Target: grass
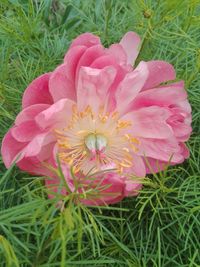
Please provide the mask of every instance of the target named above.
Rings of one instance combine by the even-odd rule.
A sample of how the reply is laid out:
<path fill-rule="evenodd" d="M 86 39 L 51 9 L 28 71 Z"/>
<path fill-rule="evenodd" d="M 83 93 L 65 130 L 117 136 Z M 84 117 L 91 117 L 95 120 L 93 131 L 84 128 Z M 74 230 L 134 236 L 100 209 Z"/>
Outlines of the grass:
<path fill-rule="evenodd" d="M 20 111 L 22 94 L 27 85 L 36 77 L 42 73 L 52 70 L 60 63 L 72 39 L 82 32 L 88 31 L 99 35 L 106 46 L 119 40 L 123 34 L 129 30 L 138 32 L 143 39 L 142 47 L 138 60 L 162 59 L 168 61 L 174 65 L 179 79 L 185 80 L 189 98 L 193 111 L 193 134 L 188 143 L 192 155 L 184 164 L 170 168 L 166 171 L 155 176 L 151 176 L 138 197 L 126 199 L 119 204 L 107 207 L 93 208 L 70 204 L 62 214 L 56 208 L 52 200 L 47 199 L 43 186 L 43 177 L 32 177 L 13 166 L 7 171 L 0 159 L 1 174 L 0 185 L 0 267 L 32 266 L 51 267 L 99 266 L 128 267 L 195 267 L 200 266 L 199 240 L 200 236 L 200 95 L 200 33 L 199 29 L 200 21 L 200 4 L 198 0 L 167 0 L 163 1 L 155 0 L 109 0 L 65 0 L 61 1 L 43 0 L 1 0 L 0 7 L 0 133 L 1 139 L 15 119 L 16 114 Z"/>

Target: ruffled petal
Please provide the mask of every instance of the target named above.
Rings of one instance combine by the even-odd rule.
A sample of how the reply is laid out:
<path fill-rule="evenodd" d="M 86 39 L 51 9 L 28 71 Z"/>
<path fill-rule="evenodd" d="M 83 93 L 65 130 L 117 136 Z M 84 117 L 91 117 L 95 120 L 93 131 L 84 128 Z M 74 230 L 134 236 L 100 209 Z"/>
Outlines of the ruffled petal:
<path fill-rule="evenodd" d="M 123 37 L 120 42 L 120 44 L 123 48 L 127 55 L 127 63 L 130 64 L 134 65 L 136 59 L 139 53 L 139 48 L 141 40 L 139 36 L 136 33 L 132 32 L 127 32 Z"/>
<path fill-rule="evenodd" d="M 49 107 L 51 106 L 47 104 L 36 104 L 31 106 L 30 106 L 22 110 L 17 116 L 15 120 L 15 125 L 19 125 L 23 123 L 28 121 L 32 121 L 36 115 L 43 111 Z"/>
<path fill-rule="evenodd" d="M 155 105 L 163 107 L 168 107 L 174 104 L 181 102 L 187 98 L 187 94 L 184 88 L 184 83 L 185 82 L 181 81 L 179 82 L 164 86 L 140 92 L 135 99 L 132 104 L 132 109 L 138 109 L 142 107 L 145 107 Z"/>
<path fill-rule="evenodd" d="M 68 75 L 70 74 L 68 70 L 68 63 L 64 63 L 55 69 L 55 71 L 53 72 L 49 81 L 49 89 L 55 103 L 56 102 L 60 100 L 60 99 L 67 98 L 71 100 L 76 100 L 76 95 L 74 79 L 73 80 L 71 76 Z"/>
<path fill-rule="evenodd" d="M 23 143 L 19 142 L 13 137 L 11 133 L 11 128 L 4 137 L 2 141 L 1 152 L 1 154 L 5 165 L 8 169 L 10 167 L 14 160 L 16 160 L 17 157 L 26 145 L 28 143 Z"/>
<path fill-rule="evenodd" d="M 133 112 L 128 113 L 120 119 L 127 121 L 131 121 L 132 125 L 129 129 L 126 130 L 127 134 L 128 132 L 132 135 L 137 137 L 154 138 L 161 139 L 168 138 L 173 136 L 173 132 L 171 127 L 166 122 L 169 117 L 171 113 L 166 109 L 155 106 L 150 106 L 152 107 L 148 107 L 133 111 Z"/>
<path fill-rule="evenodd" d="M 93 111 L 98 111 L 100 105 L 105 104 L 105 103 L 109 88 L 114 80 L 116 74 L 116 70 L 112 67 L 107 66 L 103 69 L 97 69 L 86 67 L 82 67 L 80 70 L 78 83 L 77 94 L 77 100 L 78 110 L 82 110 L 88 106 L 88 105 L 92 107 Z"/>
<path fill-rule="evenodd" d="M 82 45 L 83 46 L 90 47 L 96 45 L 101 44 L 100 38 L 97 36 L 87 32 L 88 33 L 84 33 L 80 35 L 72 41 L 71 46 L 70 44 L 70 48 L 74 48 L 73 47 Z"/>
<path fill-rule="evenodd" d="M 155 60 L 156 61 L 151 61 L 147 62 L 147 64 L 149 71 L 149 75 L 143 88 L 143 90 L 150 89 L 155 87 L 162 83 L 173 80 L 177 77 L 176 76 L 175 70 L 173 66 L 167 62 L 163 61 Z"/>
<path fill-rule="evenodd" d="M 72 107 L 75 103 L 72 101 L 68 99 L 62 99 L 52 105 L 47 109 L 43 111 L 36 116 L 35 120 L 41 129 L 45 129 L 49 127 L 51 128 L 49 129 L 55 129 L 59 127 L 66 126 L 70 119 L 71 119 L 72 111 Z"/>
<path fill-rule="evenodd" d="M 67 63 L 69 65 L 68 69 L 70 73 L 71 74 L 75 73 L 74 71 L 75 67 L 77 64 L 80 58 L 86 50 L 88 48 L 85 46 L 75 46 L 71 48 L 70 48 L 66 54 L 64 58 L 64 63 Z"/>
<path fill-rule="evenodd" d="M 183 155 L 184 159 L 188 159 L 190 155 L 190 152 L 188 148 L 185 143 L 182 143 L 182 141 L 179 145 L 181 149 L 181 154 Z"/>
<path fill-rule="evenodd" d="M 166 169 L 168 165 L 168 162 L 159 160 L 160 159 L 155 159 L 148 157 L 147 157 L 143 160 L 145 161 L 146 169 L 147 174 L 157 173 Z"/>
<path fill-rule="evenodd" d="M 76 90 L 75 86 L 76 76 L 76 72 L 78 63 L 82 55 L 83 55 L 87 48 L 86 46 L 75 46 L 71 48 L 70 48 L 68 52 L 66 54 L 64 60 L 64 64 L 60 65 L 54 72 L 50 80 L 50 90 L 52 95 L 55 102 L 63 98 L 68 98 L 74 100 L 76 100 Z"/>
<path fill-rule="evenodd" d="M 148 174 L 155 173 L 165 170 L 169 165 L 173 165 L 177 164 L 173 157 L 168 159 L 169 160 L 163 161 L 159 159 L 160 158 L 156 159 L 149 157 L 145 157 L 144 161 L 146 166 L 146 170 Z M 178 163 L 180 163 L 182 162 L 189 157 L 189 150 L 184 143 L 179 143 L 179 147 L 180 159 Z"/>
<path fill-rule="evenodd" d="M 42 146 L 39 154 L 36 155 L 38 156 L 29 156 L 25 157 L 25 155 L 21 160 L 17 162 L 17 166 L 21 169 L 28 172 L 32 174 L 41 175 L 50 177 L 54 177 L 55 176 L 55 172 L 52 171 L 52 168 L 56 167 L 55 162 L 53 158 L 53 153 L 54 143 L 50 143 L 50 144 Z M 47 167 L 50 166 L 51 168 Z"/>
<path fill-rule="evenodd" d="M 35 136 L 36 135 L 41 133 L 41 132 L 40 128 L 39 128 L 34 120 L 30 121 L 28 121 L 24 122 L 17 126 L 14 126 L 11 130 L 12 136 L 19 142 L 28 142 L 32 140 Z"/>
<path fill-rule="evenodd" d="M 127 168 L 128 173 L 136 177 L 143 178 L 146 176 L 146 170 L 144 162 L 142 157 L 137 155 L 138 154 L 133 153 L 131 154 L 133 163 L 132 168 L 131 166 L 128 170 Z"/>
<path fill-rule="evenodd" d="M 135 181 L 133 179 L 133 181 L 130 179 L 125 182 L 124 195 L 125 197 L 136 196 L 139 194 L 139 190 L 143 189 L 142 188 L 142 183 L 133 182 Z"/>
<path fill-rule="evenodd" d="M 125 65 L 127 62 L 127 56 L 122 46 L 123 45 L 117 44 L 112 44 L 106 51 L 107 54 L 112 55 L 118 64 L 123 65 Z"/>
<path fill-rule="evenodd" d="M 77 66 L 76 73 L 76 80 L 78 77 L 80 68 L 83 66 L 87 66 L 88 67 L 98 58 L 105 55 L 105 50 L 102 45 L 97 45 L 90 47 L 84 52 L 79 61 Z"/>
<path fill-rule="evenodd" d="M 51 95 L 49 91 L 49 81 L 51 74 L 52 73 L 46 73 L 33 80 L 31 83 L 27 88 L 24 93 L 22 100 L 22 107 L 23 109 L 31 105 L 38 104 L 52 104 L 53 102 L 52 96 Z"/>
<path fill-rule="evenodd" d="M 105 66 L 110 66 L 114 67 L 116 71 L 116 75 L 114 80 L 109 90 L 109 99 L 107 107 L 107 109 L 109 112 L 113 111 L 116 107 L 115 91 L 119 84 L 124 78 L 127 73 L 131 71 L 126 69 L 122 66 L 121 66 L 117 63 L 115 58 L 111 55 L 104 55 L 93 61 L 93 63 L 89 66 L 93 68 L 97 68 L 101 69 L 107 67 Z"/>
<path fill-rule="evenodd" d="M 96 195 L 91 196 L 87 199 L 82 199 L 81 202 L 88 205 L 94 205 L 94 206 L 98 205 L 113 204 L 118 202 L 124 198 L 123 191 L 124 193 L 124 188 L 125 184 L 123 180 L 119 175 L 113 172 L 114 173 L 110 172 L 100 177 L 97 177 L 94 182 L 88 181 L 88 185 L 86 180 L 84 190 L 85 191 L 93 188 L 97 191 Z"/>
<path fill-rule="evenodd" d="M 134 99 L 138 94 L 142 88 L 148 76 L 148 70 L 147 66 L 145 62 L 141 62 L 136 69 L 132 72 L 128 73 L 125 77 L 119 84 L 116 90 L 115 98 L 116 98 L 117 105 L 117 109 L 121 114 L 125 113 L 129 109 L 129 105 Z"/>
<path fill-rule="evenodd" d="M 137 154 L 143 156 L 152 158 L 167 162 L 178 163 L 183 162 L 184 158 L 182 154 L 182 149 L 181 147 L 175 138 L 171 137 L 170 139 L 160 139 L 140 138 L 140 145 L 138 146 L 138 150 Z"/>
<path fill-rule="evenodd" d="M 52 144 L 56 142 L 55 136 L 50 132 L 45 132 L 40 134 L 39 134 L 33 138 L 31 142 L 29 142 L 23 150 L 23 157 L 32 157 L 36 156 L 40 154 L 44 146 L 45 147 L 47 145 Z"/>

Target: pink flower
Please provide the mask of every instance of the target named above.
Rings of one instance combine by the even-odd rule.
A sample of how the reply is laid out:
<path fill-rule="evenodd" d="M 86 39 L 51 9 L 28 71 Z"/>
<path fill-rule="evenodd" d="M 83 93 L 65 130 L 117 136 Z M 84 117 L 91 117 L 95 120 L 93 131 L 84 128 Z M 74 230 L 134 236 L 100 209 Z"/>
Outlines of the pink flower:
<path fill-rule="evenodd" d="M 34 80 L 25 91 L 22 101 L 22 110 L 16 118 L 14 125 L 5 136 L 2 143 L 2 154 L 4 162 L 7 168 L 15 161 L 19 168 L 33 174 L 51 176 L 52 180 L 46 180 L 46 186 L 54 185 L 53 190 L 57 192 L 57 186 L 59 179 L 51 169 L 57 167 L 56 155 L 59 157 L 68 187 L 74 192 L 77 182 L 79 183 L 78 192 L 87 192 L 98 187 L 102 189 L 82 200 L 85 204 L 96 204 L 100 205 L 118 202 L 125 197 L 136 195 L 142 186 L 138 177 L 144 178 L 147 173 L 156 172 L 164 168 L 169 161 L 171 165 L 183 162 L 189 155 L 188 149 L 184 143 L 189 137 L 191 133 L 191 108 L 188 102 L 183 81 L 170 83 L 165 83 L 176 78 L 175 71 L 172 65 L 163 61 L 140 62 L 136 68 L 132 67 L 139 52 L 140 38 L 136 33 L 128 32 L 118 44 L 114 44 L 107 48 L 103 47 L 98 37 L 88 33 L 82 34 L 73 41 L 62 63 L 53 72 L 44 74 Z M 77 181 L 69 173 L 72 166 Z M 60 193 L 68 194 L 64 187 Z M 137 176 L 137 180 L 132 178 Z"/>

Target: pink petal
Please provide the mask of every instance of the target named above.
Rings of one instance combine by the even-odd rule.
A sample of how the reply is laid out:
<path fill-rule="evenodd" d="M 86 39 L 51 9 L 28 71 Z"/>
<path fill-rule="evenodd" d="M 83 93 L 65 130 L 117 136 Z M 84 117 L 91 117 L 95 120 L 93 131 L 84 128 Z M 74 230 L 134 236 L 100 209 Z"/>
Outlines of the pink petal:
<path fill-rule="evenodd" d="M 156 61 L 151 61 L 147 62 L 147 64 L 149 71 L 149 76 L 143 88 L 143 90 L 150 89 L 155 87 L 162 83 L 172 80 L 173 80 L 176 78 L 176 74 L 173 66 L 167 62 L 163 61 L 155 60 Z"/>
<path fill-rule="evenodd" d="M 1 153 L 4 163 L 7 168 L 9 168 L 18 155 L 26 145 L 28 143 L 23 143 L 19 142 L 15 139 L 14 138 L 11 133 L 11 128 L 4 137 L 2 143 L 1 149 Z"/>
<path fill-rule="evenodd" d="M 168 138 L 173 135 L 173 132 L 171 128 L 167 123 L 166 121 L 169 117 L 170 116 L 170 112 L 166 109 L 155 106 L 151 106 L 151 107 L 142 108 L 138 110 L 128 113 L 120 119 L 127 121 L 130 121 L 132 124 L 131 128 L 126 131 L 129 131 L 131 135 L 135 136 L 139 136 L 147 138 L 155 138 L 159 139 Z"/>
<path fill-rule="evenodd" d="M 139 194 L 139 190 L 141 190 L 142 186 L 142 184 L 138 183 L 136 183 L 133 179 L 133 181 L 130 179 L 126 181 L 125 184 L 124 192 L 124 196 L 128 197 L 133 196 L 137 196 Z"/>
<path fill-rule="evenodd" d="M 147 157 L 143 160 L 145 161 L 147 174 L 156 173 L 157 173 L 166 169 L 169 164 L 168 162 L 159 160 L 158 159 L 154 159 L 149 157 Z"/>
<path fill-rule="evenodd" d="M 59 67 L 56 71 L 56 74 L 53 75 L 55 75 L 50 81 L 51 92 L 56 102 L 60 99 L 66 97 L 76 101 L 76 90 L 75 86 L 76 78 L 76 72 L 78 63 L 82 55 L 83 55 L 87 48 L 86 46 L 75 46 L 71 48 L 70 48 L 66 54 L 64 60 L 64 64 Z"/>
<path fill-rule="evenodd" d="M 121 180 L 121 177 L 115 173 L 108 173 L 103 176 L 98 178 L 98 180 L 96 180 L 96 187 L 95 184 L 93 185 L 91 181 L 89 183 L 84 190 L 89 189 L 95 188 L 95 186 L 99 192 L 95 196 L 85 200 L 86 199 L 81 200 L 84 204 L 91 205 L 101 205 L 117 203 L 118 202 L 124 198 L 123 192 L 124 190 L 124 182 L 122 178 Z M 102 190 L 104 186 L 107 189 Z"/>
<path fill-rule="evenodd" d="M 161 160 L 148 157 L 146 157 L 144 161 L 145 161 L 147 173 L 156 173 L 161 171 L 165 169 L 170 165 L 175 165 L 176 163 L 180 163 L 182 162 L 189 157 L 189 153 L 190 154 L 188 149 L 184 143 L 180 143 L 179 146 L 180 150 L 179 151 L 180 155 L 180 159 L 178 162 L 174 161 L 174 157 L 173 156 L 171 160 L 169 159 L 165 161 L 161 161 Z"/>
<path fill-rule="evenodd" d="M 54 143 L 55 143 L 56 140 L 54 135 L 50 132 L 46 132 L 39 134 L 33 138 L 31 142 L 29 142 L 25 148 L 23 150 L 23 156 L 26 157 L 31 157 L 38 156 L 41 152 L 44 146 L 45 147 L 47 145 Z M 51 156 L 48 153 L 47 157 Z"/>
<path fill-rule="evenodd" d="M 169 122 L 169 119 L 168 122 L 171 127 L 172 127 L 174 134 L 178 140 L 184 142 L 188 140 L 192 131 L 192 127 L 184 122 L 178 122 L 180 121 L 174 122 Z"/>
<path fill-rule="evenodd" d="M 76 71 L 78 63 L 80 59 L 85 52 L 87 48 L 86 46 L 75 46 L 71 48 L 70 48 L 66 54 L 64 58 L 64 62 L 66 65 L 66 71 L 65 75 L 71 80 L 74 86 L 75 87 Z M 77 91 L 75 89 L 73 90 Z"/>
<path fill-rule="evenodd" d="M 53 102 L 52 96 L 51 95 L 49 91 L 49 79 L 51 75 L 51 73 L 46 73 L 33 80 L 31 83 L 27 88 L 24 93 L 22 100 L 22 107 L 23 109 L 31 105 L 38 104 L 52 104 Z"/>
<path fill-rule="evenodd" d="M 181 153 L 181 148 L 175 138 L 171 137 L 170 139 L 164 139 L 166 140 L 158 139 L 154 139 L 140 138 L 140 145 L 138 146 L 139 150 L 137 154 L 142 156 L 149 157 L 163 161 L 167 162 L 171 161 L 172 162 L 179 163 L 183 161 L 183 156 Z"/>
<path fill-rule="evenodd" d="M 100 105 L 105 104 L 105 103 L 109 88 L 114 80 L 116 74 L 116 70 L 112 67 L 107 66 L 103 69 L 97 69 L 86 67 L 82 67 L 80 70 L 78 83 L 77 94 L 77 98 L 78 110 L 82 110 L 88 106 L 88 105 L 92 107 L 94 111 L 98 111 Z"/>
<path fill-rule="evenodd" d="M 60 100 L 60 99 L 67 98 L 71 100 L 76 100 L 76 94 L 74 80 L 70 75 L 69 77 L 69 72 L 68 67 L 69 67 L 68 63 L 64 63 L 56 68 L 54 72 L 53 72 L 49 81 L 49 89 L 55 103 L 56 102 Z"/>
<path fill-rule="evenodd" d="M 102 45 L 96 45 L 87 49 L 83 54 L 80 59 L 77 66 L 76 73 L 76 75 L 77 79 L 79 75 L 79 71 L 82 66 L 88 66 L 88 67 L 98 58 L 104 55 L 105 55 L 105 50 Z"/>
<path fill-rule="evenodd" d="M 127 32 L 123 37 L 120 42 L 120 44 L 123 48 L 127 55 L 127 63 L 134 65 L 136 59 L 139 53 L 139 49 L 140 43 L 141 42 L 140 38 L 136 33 L 132 32 Z"/>
<path fill-rule="evenodd" d="M 101 44 L 100 38 L 99 37 L 94 35 L 90 33 L 84 33 L 78 36 L 78 37 L 74 39 L 70 47 L 71 48 L 76 46 L 83 45 L 87 47 L 90 47 L 96 45 Z"/>
<path fill-rule="evenodd" d="M 47 104 L 36 104 L 31 106 L 30 106 L 22 110 L 17 116 L 15 120 L 15 125 L 20 125 L 20 124 L 25 122 L 28 121 L 32 121 L 37 114 L 38 114 L 49 107 L 51 106 Z"/>
<path fill-rule="evenodd" d="M 85 46 L 75 46 L 71 48 L 67 51 L 67 52 L 64 58 L 64 63 L 68 63 L 70 67 L 69 66 L 69 70 L 71 70 L 71 73 L 70 74 L 74 73 L 74 68 L 77 64 L 80 58 L 86 50 L 88 48 Z"/>
<path fill-rule="evenodd" d="M 185 159 L 189 158 L 190 154 L 190 152 L 187 146 L 185 145 L 187 144 L 181 143 L 179 144 L 181 148 L 181 154 L 183 155 L 184 159 Z"/>
<path fill-rule="evenodd" d="M 178 105 L 179 107 L 183 109 L 183 110 L 189 114 L 190 112 L 191 114 L 192 109 L 191 111 L 191 106 L 188 101 L 187 99 L 184 100 L 179 102 Z"/>
<path fill-rule="evenodd" d="M 140 92 L 137 96 L 132 104 L 132 109 L 137 109 L 142 107 L 153 106 L 151 105 L 163 106 L 167 107 L 173 104 L 176 104 L 186 99 L 187 98 L 187 94 L 185 90 L 184 89 L 184 83 L 182 80 L 181 82 L 175 83 L 168 85 Z"/>
<path fill-rule="evenodd" d="M 37 158 L 41 163 L 42 166 L 42 162 L 46 162 L 46 161 L 50 159 L 48 158 L 53 158 L 53 153 L 56 142 L 55 144 L 55 139 L 54 141 L 47 144 L 48 145 L 43 145 L 41 150 L 39 154 L 36 156 Z M 51 165 L 53 168 L 52 164 L 51 162 Z"/>
<path fill-rule="evenodd" d="M 117 44 L 113 44 L 106 50 L 106 54 L 107 52 L 108 54 L 113 56 L 117 63 L 121 65 L 125 65 L 127 62 L 127 56 L 122 46 L 123 45 Z"/>
<path fill-rule="evenodd" d="M 129 174 L 130 174 L 137 177 L 142 178 L 146 176 L 146 170 L 144 162 L 142 157 L 137 155 L 134 153 L 131 154 L 133 162 L 133 166 L 129 169 L 127 170 Z"/>
<path fill-rule="evenodd" d="M 55 129 L 62 126 L 63 127 L 67 126 L 67 124 L 71 118 L 72 112 L 72 107 L 75 103 L 68 99 L 62 99 L 52 105 L 47 109 L 43 111 L 39 114 L 36 116 L 35 120 L 40 127 L 41 129 L 45 129 L 49 127 Z"/>
<path fill-rule="evenodd" d="M 118 86 L 116 90 L 115 98 L 116 98 L 117 105 L 117 109 L 121 114 L 126 112 L 130 104 L 138 94 L 142 88 L 148 76 L 148 69 L 145 62 L 140 62 L 140 63 L 136 69 L 132 72 L 128 73 Z"/>
<path fill-rule="evenodd" d="M 95 59 L 90 66 L 92 68 L 96 68 L 101 69 L 107 66 L 112 66 L 110 65 L 116 66 L 116 59 L 111 55 L 107 54 L 103 54 L 103 55 Z"/>
<path fill-rule="evenodd" d="M 107 111 L 113 111 L 116 107 L 115 93 L 116 89 L 121 81 L 123 80 L 125 76 L 129 71 L 128 71 L 118 64 L 117 64 L 116 60 L 113 56 L 109 55 L 104 55 L 94 60 L 94 62 L 89 66 L 95 68 L 99 68 L 101 69 L 107 66 L 113 66 L 116 70 L 116 74 L 115 79 L 111 86 L 109 90 L 109 99 L 107 109 Z"/>
<path fill-rule="evenodd" d="M 132 153 L 133 165 L 133 166 L 129 168 L 124 170 L 124 175 L 130 178 L 125 178 L 125 182 L 124 195 L 127 196 L 135 196 L 139 193 L 138 190 L 140 190 L 142 188 L 142 184 L 140 180 L 140 179 L 145 177 L 146 173 L 146 167 L 145 165 L 142 157 Z M 128 176 L 127 175 L 126 173 L 128 173 Z"/>
<path fill-rule="evenodd" d="M 44 162 L 44 158 L 42 161 L 35 156 L 31 157 L 24 157 L 19 161 L 17 162 L 17 166 L 22 170 L 26 171 L 32 174 L 41 175 L 50 177 L 54 177 L 55 173 L 51 171 L 48 167 L 48 163 L 51 167 L 56 167 L 55 164 L 55 163 L 52 159 L 52 147 L 54 147 L 50 144 L 51 145 L 48 145 L 49 150 L 47 155 L 46 153 L 45 161 L 45 165 Z M 47 146 L 43 146 L 41 150 L 39 155 L 36 156 L 40 156 L 40 154 L 44 153 L 43 151 L 45 150 Z"/>
<path fill-rule="evenodd" d="M 19 142 L 27 142 L 32 140 L 35 136 L 36 135 L 40 133 L 40 130 L 34 121 L 32 120 L 33 121 L 28 121 L 24 122 L 19 125 L 12 128 L 11 131 L 13 137 Z"/>

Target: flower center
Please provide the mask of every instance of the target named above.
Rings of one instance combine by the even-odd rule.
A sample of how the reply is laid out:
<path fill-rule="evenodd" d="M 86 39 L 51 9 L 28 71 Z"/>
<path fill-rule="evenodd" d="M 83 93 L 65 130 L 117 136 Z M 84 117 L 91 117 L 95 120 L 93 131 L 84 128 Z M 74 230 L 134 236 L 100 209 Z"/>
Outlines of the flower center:
<path fill-rule="evenodd" d="M 132 160 L 132 154 L 137 150 L 138 140 L 126 132 L 131 125 L 129 121 L 121 121 L 117 112 L 115 112 L 108 114 L 102 111 L 97 114 L 93 112 L 89 106 L 83 111 L 79 113 L 75 104 L 72 111 L 72 117 L 67 127 L 56 131 L 58 146 L 58 154 L 62 163 L 65 163 L 69 166 L 73 167 L 74 172 L 83 172 L 85 175 L 92 170 L 96 172 L 107 169 L 117 169 L 120 173 L 125 168 L 131 167 L 133 163 Z"/>
<path fill-rule="evenodd" d="M 85 144 L 89 152 L 93 155 L 103 153 L 103 152 L 105 149 L 107 145 L 107 141 L 106 137 L 102 136 L 104 135 L 98 134 L 89 134 L 85 139 Z"/>

